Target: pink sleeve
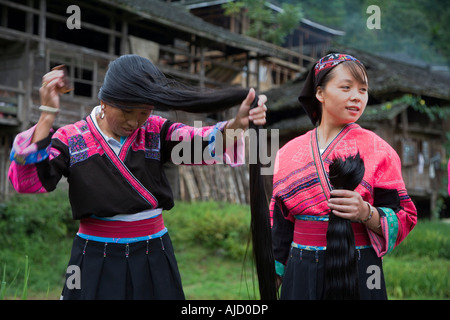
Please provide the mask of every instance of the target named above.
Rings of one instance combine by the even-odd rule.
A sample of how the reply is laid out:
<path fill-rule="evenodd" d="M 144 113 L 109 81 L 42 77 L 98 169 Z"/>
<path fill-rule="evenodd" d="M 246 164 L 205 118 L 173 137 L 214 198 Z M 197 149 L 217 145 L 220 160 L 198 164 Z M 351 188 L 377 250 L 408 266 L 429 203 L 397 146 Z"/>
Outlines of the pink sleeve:
<path fill-rule="evenodd" d="M 395 210 L 385 207 L 377 207 L 378 210 L 381 210 L 380 215 L 382 234 L 381 236 L 368 228 L 368 232 L 374 249 L 379 257 L 380 257 L 390 252 L 405 239 L 415 226 L 417 222 L 417 211 L 415 206 L 408 194 L 401 174 L 401 162 L 396 152 L 392 149 L 388 158 L 383 162 L 379 164 L 379 171 L 383 171 L 379 179 L 374 187 L 386 189 L 396 190 L 399 201 L 398 208 Z"/>
<path fill-rule="evenodd" d="M 36 166 L 34 164 L 24 165 L 19 165 L 15 162 L 12 162 L 9 168 L 8 176 L 11 183 L 16 191 L 20 193 L 42 193 L 47 192 L 40 181 L 38 177 Z"/>
<path fill-rule="evenodd" d="M 50 145 L 42 149 L 38 149 L 38 145 L 35 143 L 31 143 L 32 138 L 35 130 L 35 126 L 17 135 L 13 143 L 10 158 L 11 162 L 8 173 L 9 179 L 15 190 L 20 193 L 41 193 L 46 191 L 39 179 L 35 163 L 42 161 L 48 157 Z"/>
<path fill-rule="evenodd" d="M 174 148 L 175 152 L 172 152 L 172 161 L 176 164 L 192 165 L 207 164 L 215 164 L 224 163 L 233 167 L 241 165 L 245 163 L 245 147 L 244 130 L 235 130 L 235 142 L 229 143 L 223 148 L 223 132 L 227 122 L 218 122 L 215 126 L 193 127 L 178 123 L 172 123 L 165 138 L 166 140 L 175 141 L 180 141 L 177 147 Z M 204 142 L 208 142 L 207 147 L 203 144 L 196 144 L 194 137 L 200 137 Z M 180 156 L 180 150 L 183 150 L 183 157 Z M 195 154 L 186 156 L 192 152 Z"/>

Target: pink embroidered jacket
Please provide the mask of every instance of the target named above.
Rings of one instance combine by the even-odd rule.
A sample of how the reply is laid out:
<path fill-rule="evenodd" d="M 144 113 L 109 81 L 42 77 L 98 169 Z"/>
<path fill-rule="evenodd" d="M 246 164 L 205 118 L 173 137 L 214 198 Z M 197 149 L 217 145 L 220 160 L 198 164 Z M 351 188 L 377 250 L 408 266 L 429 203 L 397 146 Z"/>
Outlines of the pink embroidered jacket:
<path fill-rule="evenodd" d="M 109 217 L 118 214 L 132 214 L 146 210 L 160 208 L 168 211 L 174 205 L 172 192 L 162 165 L 173 158 L 172 152 L 177 145 L 179 149 L 173 154 L 184 160 L 189 160 L 183 164 L 210 164 L 215 162 L 240 165 L 229 158 L 243 152 L 243 138 L 236 143 L 230 155 L 230 151 L 215 150 L 217 132 L 223 132 L 226 122 L 221 122 L 216 125 L 199 128 L 192 127 L 170 121 L 159 116 L 150 116 L 144 125 L 125 139 L 118 156 L 104 138 L 89 114 L 85 119 L 58 129 L 54 134 L 50 133 L 47 138 L 36 143 L 30 143 L 35 127 L 18 134 L 13 144 L 11 155 L 12 162 L 9 171 L 9 178 L 14 188 L 20 193 L 35 193 L 48 192 L 55 189 L 62 176 L 66 177 L 69 183 L 69 195 L 74 219 L 80 219 L 93 215 L 100 217 Z M 202 153 L 212 155 L 208 160 L 201 158 L 199 163 L 196 146 L 200 146 Z M 184 143 L 185 147 L 180 149 L 180 143 Z M 199 144 L 195 145 L 195 139 L 199 140 Z"/>
<path fill-rule="evenodd" d="M 389 252 L 403 240 L 414 227 L 417 221 L 416 208 L 408 195 L 402 178 L 400 159 L 393 148 L 373 132 L 363 129 L 358 125 L 353 123 L 346 126 L 342 130 L 324 151 L 320 153 L 316 128 L 290 141 L 278 151 L 275 164 L 271 205 L 272 232 L 274 254 L 277 261 L 277 272 L 281 275 L 291 245 L 320 250 L 326 248 L 326 229 L 329 209 L 327 203 L 330 196 L 331 186 L 328 179 L 328 168 L 333 159 L 359 152 L 365 164 L 365 173 L 362 181 L 355 191 L 359 192 L 364 200 L 376 207 L 381 215 L 382 236 L 377 234 L 360 223 L 353 223 L 356 245 L 371 245 L 379 257 Z"/>

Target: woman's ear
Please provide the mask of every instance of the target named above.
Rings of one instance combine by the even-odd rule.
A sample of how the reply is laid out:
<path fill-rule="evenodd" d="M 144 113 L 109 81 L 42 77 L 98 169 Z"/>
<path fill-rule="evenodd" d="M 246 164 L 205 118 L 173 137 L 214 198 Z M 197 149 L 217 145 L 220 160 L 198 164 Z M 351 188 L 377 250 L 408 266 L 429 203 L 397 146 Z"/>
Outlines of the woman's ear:
<path fill-rule="evenodd" d="M 318 86 L 316 90 L 316 99 L 321 103 L 323 103 L 324 99 L 323 95 L 324 93 L 324 92 L 321 86 Z"/>

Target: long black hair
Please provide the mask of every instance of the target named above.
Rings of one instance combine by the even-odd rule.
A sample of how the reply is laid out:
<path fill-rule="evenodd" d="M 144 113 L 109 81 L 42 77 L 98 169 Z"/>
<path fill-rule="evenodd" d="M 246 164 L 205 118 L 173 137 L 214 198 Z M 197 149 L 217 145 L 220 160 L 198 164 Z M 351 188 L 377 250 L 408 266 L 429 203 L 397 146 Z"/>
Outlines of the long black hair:
<path fill-rule="evenodd" d="M 339 217 L 330 212 L 327 232 L 326 236 L 327 242 L 327 248 L 325 254 L 325 262 L 324 299 L 351 299 L 355 300 L 360 298 L 356 252 L 354 235 L 350 220 Z M 364 175 L 365 170 L 364 163 L 358 152 L 356 155 L 346 157 L 345 159 L 337 158 L 330 164 L 329 171 L 329 180 L 334 189 L 339 189 L 354 190 L 360 183 Z"/>
<path fill-rule="evenodd" d="M 257 126 L 251 123 L 249 128 L 256 131 L 255 141 L 249 141 L 256 144 L 256 148 L 251 148 L 258 155 L 256 163 L 249 164 L 250 188 L 251 220 L 251 232 L 253 256 L 257 272 L 260 297 L 263 300 L 277 300 L 275 261 L 272 246 L 272 241 L 268 202 L 265 190 L 264 178 L 261 172 L 261 163 L 259 159 L 259 130 L 262 126 Z M 252 108 L 256 106 L 257 98 L 252 102 Z"/>
<path fill-rule="evenodd" d="M 110 103 L 114 106 L 124 108 L 130 108 L 144 104 L 151 105 L 160 110 L 177 110 L 195 113 L 215 112 L 226 109 L 239 104 L 245 99 L 250 89 L 233 87 L 221 89 L 204 89 L 193 87 L 176 80 L 167 78 L 150 60 L 136 55 L 131 54 L 129 55 L 123 55 L 110 63 L 103 84 L 98 93 L 98 98 L 105 102 Z"/>

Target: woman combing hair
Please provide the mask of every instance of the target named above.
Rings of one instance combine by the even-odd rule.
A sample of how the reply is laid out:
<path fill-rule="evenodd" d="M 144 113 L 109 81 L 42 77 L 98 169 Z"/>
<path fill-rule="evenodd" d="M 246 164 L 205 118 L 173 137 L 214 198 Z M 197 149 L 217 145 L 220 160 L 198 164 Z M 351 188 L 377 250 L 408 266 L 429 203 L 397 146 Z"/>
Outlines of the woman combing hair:
<path fill-rule="evenodd" d="M 177 164 L 203 164 L 224 163 L 236 166 L 235 156 L 244 152 L 244 145 L 233 140 L 228 145 L 227 130 L 247 129 L 250 122 L 262 126 L 265 122 L 265 95 L 257 97 L 253 89 L 232 89 L 200 91 L 166 78 L 160 70 L 147 59 L 134 55 L 125 55 L 111 62 L 98 95 L 100 102 L 84 119 L 53 131 L 52 127 L 60 108 L 60 94 L 67 86 L 63 70 L 57 69 L 44 75 L 40 89 L 41 115 L 37 124 L 16 137 L 13 145 L 9 178 L 15 189 L 23 193 L 41 193 L 53 191 L 63 176 L 67 178 L 73 219 L 79 220 L 80 225 L 73 244 L 61 299 L 185 299 L 182 284 L 168 230 L 164 224 L 163 210 L 170 210 L 174 205 L 173 194 L 163 168 L 164 162 L 171 161 Z M 187 126 L 152 114 L 154 109 L 181 110 L 194 113 L 215 111 L 219 108 L 227 108 L 241 104 L 234 118 L 214 125 L 200 128 Z M 173 152 L 181 142 L 189 144 L 195 139 L 201 140 L 201 150 L 195 150 L 188 156 L 190 149 L 185 149 L 180 163 L 180 152 Z M 198 163 L 196 157 L 207 149 L 214 157 L 203 159 Z M 72 272 L 78 272 L 80 281 L 72 282 Z M 256 100 L 256 106 L 250 111 L 251 103 Z"/>

